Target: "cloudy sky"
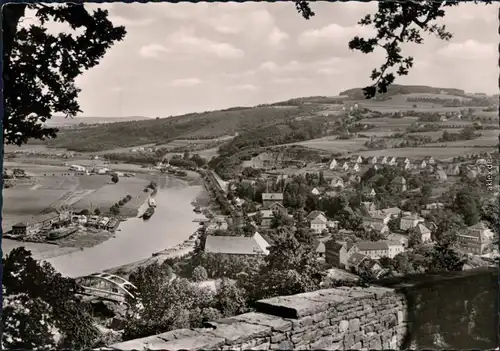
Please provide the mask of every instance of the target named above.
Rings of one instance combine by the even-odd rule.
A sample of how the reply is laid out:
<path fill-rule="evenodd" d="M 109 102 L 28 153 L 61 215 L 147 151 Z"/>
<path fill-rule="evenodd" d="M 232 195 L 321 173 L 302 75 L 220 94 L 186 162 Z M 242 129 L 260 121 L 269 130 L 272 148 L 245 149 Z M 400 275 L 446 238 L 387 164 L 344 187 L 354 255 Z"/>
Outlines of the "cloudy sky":
<path fill-rule="evenodd" d="M 98 5 L 108 9 L 113 23 L 126 26 L 128 33 L 125 39 L 110 50 L 98 66 L 83 74 L 77 81 L 81 89 L 80 101 L 84 116 L 165 116 L 225 108 L 233 106 L 249 106 L 303 96 L 324 95 L 337 95 L 341 90 L 368 85 L 371 69 L 379 66 L 385 56 L 381 52 L 368 55 L 350 51 L 347 45 L 349 40 L 356 35 L 370 34 L 370 30 L 356 24 L 363 16 L 376 10 L 376 3 L 312 3 L 316 15 L 308 22 L 298 14 L 293 3 L 254 3 L 237 3 L 125 4 Z M 415 57 L 415 66 L 407 77 L 400 78 L 398 83 L 458 88 L 471 92 L 498 93 L 498 16 L 497 7 L 466 3 L 450 9 L 444 22 L 455 35 L 451 41 L 443 42 L 433 37 L 425 37 L 425 44 L 406 47 L 406 52 Z"/>

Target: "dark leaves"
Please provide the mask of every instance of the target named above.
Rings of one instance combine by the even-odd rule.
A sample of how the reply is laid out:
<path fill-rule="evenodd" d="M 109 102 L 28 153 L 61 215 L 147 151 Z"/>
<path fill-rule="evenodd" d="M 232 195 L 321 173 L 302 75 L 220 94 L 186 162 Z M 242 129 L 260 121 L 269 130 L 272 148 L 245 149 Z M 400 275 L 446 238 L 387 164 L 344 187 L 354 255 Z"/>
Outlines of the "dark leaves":
<path fill-rule="evenodd" d="M 297 11 L 307 20 L 309 20 L 312 16 L 316 15 L 315 14 L 311 9 L 308 1 L 300 0 L 296 0 L 295 2 Z"/>
<path fill-rule="evenodd" d="M 4 30 L 4 88 L 5 105 L 4 134 L 6 143 L 20 145 L 32 138 L 38 139 L 55 138 L 58 129 L 44 127 L 41 123 L 47 120 L 54 114 L 61 113 L 67 116 L 72 116 L 81 111 L 77 99 L 80 90 L 75 85 L 75 78 L 87 70 L 95 66 L 114 43 L 123 39 L 126 33 L 125 27 L 116 27 L 107 19 L 108 11 L 96 10 L 90 15 L 82 5 L 70 4 L 50 6 L 39 4 L 32 4 L 28 7 L 36 10 L 36 16 L 41 25 L 33 25 L 8 32 Z M 81 34 L 73 34 L 60 33 L 56 35 L 49 34 L 43 26 L 49 20 L 68 23 L 72 29 L 80 29 Z M 15 28 L 20 17 L 11 16 L 4 20 L 3 28 Z M 5 5 L 11 13 L 23 13 L 26 5 L 16 4 Z"/>

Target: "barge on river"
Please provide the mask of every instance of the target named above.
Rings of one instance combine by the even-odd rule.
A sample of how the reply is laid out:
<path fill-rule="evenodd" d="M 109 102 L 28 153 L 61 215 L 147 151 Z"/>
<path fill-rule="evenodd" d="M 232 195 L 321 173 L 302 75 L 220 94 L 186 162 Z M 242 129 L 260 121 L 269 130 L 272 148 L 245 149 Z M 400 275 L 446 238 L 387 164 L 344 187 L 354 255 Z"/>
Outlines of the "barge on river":
<path fill-rule="evenodd" d="M 69 228 L 62 230 L 56 230 L 52 231 L 47 234 L 47 239 L 50 240 L 55 240 L 63 238 L 68 236 L 78 231 L 78 228 L 74 228 Z"/>
<path fill-rule="evenodd" d="M 154 209 L 153 207 L 149 207 L 144 213 L 142 216 L 143 219 L 146 220 L 150 218 L 154 213 Z"/>

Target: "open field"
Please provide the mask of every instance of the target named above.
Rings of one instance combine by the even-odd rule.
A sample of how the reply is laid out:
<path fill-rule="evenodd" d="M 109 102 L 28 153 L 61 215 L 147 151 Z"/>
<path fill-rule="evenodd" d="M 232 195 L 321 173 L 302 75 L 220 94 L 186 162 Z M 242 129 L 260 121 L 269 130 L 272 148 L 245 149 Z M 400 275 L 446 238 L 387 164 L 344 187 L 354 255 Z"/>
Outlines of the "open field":
<path fill-rule="evenodd" d="M 356 138 L 344 140 L 336 139 L 336 136 L 330 136 L 297 143 L 289 144 L 290 145 L 299 145 L 310 148 L 332 152 L 336 152 L 345 153 L 352 152 L 360 150 L 365 150 L 364 143 L 369 140 L 365 138 Z"/>
<path fill-rule="evenodd" d="M 119 201 L 129 194 L 132 196 L 132 199 L 121 208 L 121 214 L 127 216 L 133 216 L 137 215 L 137 209 L 145 202 L 149 195 L 142 190 L 150 183 L 147 180 L 139 178 L 121 178 L 119 182 L 115 184 L 112 183 L 109 176 L 91 176 L 89 177 L 105 178 L 106 183 L 105 183 L 96 189 L 84 189 L 94 191 L 87 193 L 88 194 L 71 205 L 73 209 L 78 210 L 88 209 L 93 211 L 95 208 L 99 208 L 103 212 L 107 212 L 111 206 Z M 89 185 L 89 187 L 96 187 L 97 183 L 95 186 Z"/>
<path fill-rule="evenodd" d="M 493 148 L 489 147 L 480 148 L 464 147 L 419 147 L 415 148 L 400 148 L 377 150 L 364 151 L 351 154 L 353 155 L 359 155 L 363 157 L 378 156 L 383 156 L 408 157 L 410 160 L 432 156 L 437 159 L 445 159 L 459 156 L 463 156 L 467 154 L 476 154 L 482 152 L 491 152 Z"/>
<path fill-rule="evenodd" d="M 373 125 L 378 126 L 385 126 L 389 128 L 405 128 L 409 126 L 414 122 L 418 121 L 418 117 L 414 117 L 408 116 L 409 117 L 396 118 L 382 117 L 362 119 L 359 123 L 364 123 Z"/>

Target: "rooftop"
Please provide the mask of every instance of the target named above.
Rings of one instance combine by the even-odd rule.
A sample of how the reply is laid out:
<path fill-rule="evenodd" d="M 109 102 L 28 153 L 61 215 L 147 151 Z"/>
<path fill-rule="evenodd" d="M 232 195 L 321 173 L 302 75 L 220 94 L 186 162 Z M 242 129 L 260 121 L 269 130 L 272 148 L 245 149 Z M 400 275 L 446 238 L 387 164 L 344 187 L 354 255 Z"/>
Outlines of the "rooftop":
<path fill-rule="evenodd" d="M 267 255 L 269 252 L 267 248 L 269 245 L 259 233 L 255 233 L 252 237 L 232 236 L 208 236 L 206 239 L 205 248 L 205 252 L 210 253 L 234 254 L 241 255 L 251 255 L 262 254 Z"/>

